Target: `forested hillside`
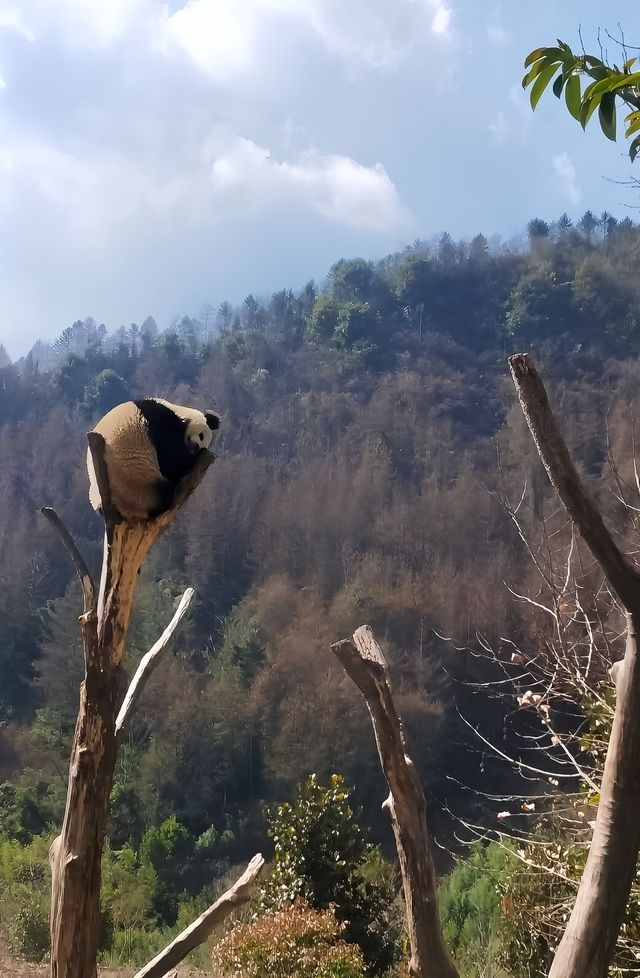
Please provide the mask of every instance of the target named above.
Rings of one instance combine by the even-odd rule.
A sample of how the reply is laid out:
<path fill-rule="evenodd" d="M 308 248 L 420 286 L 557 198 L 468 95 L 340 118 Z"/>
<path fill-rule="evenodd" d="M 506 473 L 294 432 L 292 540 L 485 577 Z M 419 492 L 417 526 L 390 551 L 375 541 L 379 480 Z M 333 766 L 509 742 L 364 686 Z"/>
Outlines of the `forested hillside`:
<path fill-rule="evenodd" d="M 37 510 L 53 505 L 96 567 L 101 556 L 101 522 L 88 505 L 85 432 L 118 401 L 152 395 L 219 411 L 222 417 L 216 465 L 143 571 L 130 646 L 129 671 L 160 634 L 186 584 L 196 588 L 194 611 L 174 657 L 150 682 L 121 758 L 112 798 L 110 846 L 137 848 L 170 820 L 195 846 L 169 882 L 175 891 L 195 892 L 264 837 L 262 803 L 285 800 L 308 774 L 344 773 L 376 837 L 389 842 L 379 809 L 384 793 L 368 717 L 329 651 L 329 644 L 368 621 L 389 652 L 411 748 L 432 806 L 436 834 L 445 847 L 454 845 L 455 819 L 492 820 L 497 809 L 476 787 L 491 795 L 516 778 L 509 767 L 491 756 L 458 714 L 503 745 L 511 743 L 510 712 L 477 688 L 490 666 L 463 650 L 510 640 L 536 641 L 527 631 L 529 611 L 512 593 L 536 593 L 535 572 L 507 511 L 495 496 L 523 497 L 522 520 L 533 528 L 556 507 L 515 401 L 505 363 L 510 351 L 531 349 L 545 378 L 575 457 L 620 532 L 626 518 L 615 493 L 606 446 L 627 472 L 640 370 L 640 226 L 587 212 L 575 228 L 565 215 L 552 225 L 531 221 L 521 247 L 490 246 L 483 236 L 457 243 L 446 233 L 433 246 L 420 242 L 375 264 L 352 258 L 335 263 L 324 283 L 208 310 L 161 331 L 152 318 L 110 333 L 90 319 L 72 324 L 51 346 L 41 341 L 17 364 L 0 353 L 0 783 L 0 836 L 25 844 L 59 823 L 82 668 L 79 590 L 66 556 Z"/>

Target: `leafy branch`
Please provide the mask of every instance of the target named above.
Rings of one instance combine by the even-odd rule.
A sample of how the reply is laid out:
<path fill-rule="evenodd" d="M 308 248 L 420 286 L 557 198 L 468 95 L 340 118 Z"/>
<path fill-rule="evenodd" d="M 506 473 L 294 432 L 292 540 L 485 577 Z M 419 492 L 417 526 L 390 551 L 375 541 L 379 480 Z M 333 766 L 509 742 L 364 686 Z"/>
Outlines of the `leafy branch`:
<path fill-rule="evenodd" d="M 543 93 L 553 81 L 552 89 L 557 98 L 564 96 L 568 112 L 585 128 L 597 109 L 602 132 L 613 142 L 616 138 L 617 120 L 616 109 L 619 101 L 631 110 L 625 117 L 625 137 L 633 138 L 629 148 L 629 156 L 633 162 L 640 151 L 640 70 L 633 70 L 639 58 L 634 57 L 626 60 L 620 69 L 617 65 L 610 65 L 598 57 L 587 54 L 575 54 L 567 44 L 558 39 L 557 46 L 536 48 L 525 59 L 526 73 L 522 82 L 524 90 L 530 87 L 530 105 L 535 109 Z M 591 79 L 583 92 L 581 79 Z"/>

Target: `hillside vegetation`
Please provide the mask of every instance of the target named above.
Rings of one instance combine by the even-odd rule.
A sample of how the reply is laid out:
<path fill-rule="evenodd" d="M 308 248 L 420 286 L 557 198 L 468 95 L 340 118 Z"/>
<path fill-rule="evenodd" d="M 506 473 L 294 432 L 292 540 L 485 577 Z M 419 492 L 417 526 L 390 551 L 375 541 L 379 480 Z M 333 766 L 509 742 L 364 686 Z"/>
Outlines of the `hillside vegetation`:
<path fill-rule="evenodd" d="M 178 926 L 230 869 L 264 843 L 263 803 L 284 801 L 311 772 L 325 780 L 340 771 L 354 787 L 354 802 L 377 840 L 389 847 L 388 827 L 378 810 L 385 793 L 366 711 L 328 650 L 331 643 L 368 621 L 389 653 L 411 748 L 432 805 L 436 835 L 445 848 L 455 847 L 456 818 L 491 822 L 498 807 L 487 796 L 515 784 L 511 767 L 491 757 L 459 715 L 493 741 L 510 744 L 509 710 L 477 688 L 491 674 L 489 665 L 462 650 L 477 648 L 477 636 L 497 648 L 505 638 L 531 642 L 529 610 L 509 592 L 536 592 L 535 571 L 498 495 L 524 499 L 522 516 L 533 526 L 557 507 L 522 421 L 505 366 L 509 352 L 531 349 L 545 378 L 575 458 L 620 535 L 626 533 L 628 517 L 615 495 L 608 450 L 629 478 L 635 401 L 640 375 L 640 227 L 587 212 L 575 228 L 565 215 L 551 226 L 533 219 L 520 247 L 490 246 L 483 236 L 457 243 L 446 233 L 432 246 L 420 242 L 376 264 L 357 259 L 339 260 L 323 284 L 277 292 L 266 302 L 249 295 L 238 309 L 226 303 L 160 330 L 152 318 L 111 333 L 90 319 L 70 325 L 52 345 L 42 342 L 15 364 L 0 350 L 0 878 L 6 882 L 30 846 L 41 856 L 62 812 L 68 756 L 82 672 L 78 588 L 65 555 L 36 510 L 53 505 L 96 567 L 101 557 L 101 523 L 88 504 L 85 431 L 122 399 L 152 395 L 219 411 L 223 419 L 215 466 L 142 573 L 128 662 L 130 671 L 161 632 L 186 584 L 197 588 L 194 610 L 175 657 L 158 672 L 144 694 L 119 763 L 113 794 L 105 884 L 111 900 L 109 948 L 134 957 L 133 930 Z M 45 884 L 34 899 L 34 921 L 46 914 Z"/>

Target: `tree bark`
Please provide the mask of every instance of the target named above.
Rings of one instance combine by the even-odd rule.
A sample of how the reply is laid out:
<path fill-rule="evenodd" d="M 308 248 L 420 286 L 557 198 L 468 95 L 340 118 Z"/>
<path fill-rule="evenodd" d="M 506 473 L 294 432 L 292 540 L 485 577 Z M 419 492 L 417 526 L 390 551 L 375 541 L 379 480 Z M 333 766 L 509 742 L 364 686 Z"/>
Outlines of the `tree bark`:
<path fill-rule="evenodd" d="M 370 713 L 380 760 L 390 793 L 385 805 L 390 812 L 399 860 L 407 911 L 407 925 L 411 951 L 409 971 L 412 978 L 458 978 L 458 973 L 449 955 L 443 938 L 437 903 L 436 875 L 431 852 L 431 842 L 426 820 L 426 802 L 414 765 L 407 752 L 401 723 L 393 702 L 386 660 L 369 626 L 362 626 L 353 634 L 353 640 L 347 639 L 333 645 L 332 650 L 362 693 Z"/>
<path fill-rule="evenodd" d="M 218 925 L 226 918 L 231 911 L 249 900 L 252 888 L 264 865 L 264 859 L 261 854 L 255 854 L 244 873 L 229 890 L 224 893 L 216 902 L 205 911 L 150 962 L 135 974 L 134 978 L 169 978 L 167 971 L 175 967 L 193 950 L 204 942 Z"/>
<path fill-rule="evenodd" d="M 191 473 L 180 486 L 171 510 L 154 519 L 137 525 L 123 522 L 111 503 L 102 437 L 92 431 L 88 437 L 105 516 L 105 535 L 102 574 L 97 595 L 79 553 L 65 529 L 56 526 L 72 556 L 83 587 L 85 606 L 80 620 L 84 644 L 85 676 L 80 692 L 80 702 L 71 755 L 66 806 L 62 830 L 49 851 L 52 870 L 51 933 L 51 978 L 95 978 L 99 929 L 101 861 L 117 749 L 116 720 L 118 712 L 124 649 L 139 572 L 148 550 L 171 523 L 216 456 L 203 449 Z"/>
<path fill-rule="evenodd" d="M 640 665 L 637 646 L 637 633 L 640 620 L 640 575 L 618 548 L 594 503 L 584 489 L 551 410 L 543 383 L 528 355 L 517 355 L 509 359 L 513 380 L 529 427 L 554 489 L 603 571 L 611 587 L 627 610 L 627 638 L 624 662 L 617 692 L 615 713 L 605 764 L 593 837 L 572 913 L 550 969 L 549 978 L 606 978 L 629 897 L 640 846 Z"/>

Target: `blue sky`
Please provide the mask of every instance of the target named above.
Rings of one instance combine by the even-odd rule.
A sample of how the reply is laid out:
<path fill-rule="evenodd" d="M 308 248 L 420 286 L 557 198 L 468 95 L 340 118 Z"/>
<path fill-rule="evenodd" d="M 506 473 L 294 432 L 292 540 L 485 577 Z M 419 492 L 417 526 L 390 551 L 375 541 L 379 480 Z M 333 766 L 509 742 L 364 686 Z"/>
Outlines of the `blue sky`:
<path fill-rule="evenodd" d="M 622 142 L 611 144 L 594 128 L 585 135 L 551 95 L 533 115 L 520 86 L 523 57 L 534 47 L 562 38 L 576 44 L 580 24 L 587 48 L 597 50 L 598 27 L 617 33 L 620 20 L 628 42 L 640 44 L 640 8 L 626 0 L 612 6 L 583 0 L 487 3 L 478 0 L 123 0 L 0 0 L 0 340 L 15 357 L 39 338 L 52 338 L 73 320 L 91 315 L 113 328 L 153 315 L 163 327 L 176 315 L 197 314 L 204 302 L 239 301 L 250 291 L 260 296 L 322 276 L 339 256 L 380 257 L 419 237 L 428 239 L 446 229 L 456 237 L 499 234 L 509 240 L 534 216 L 580 215 L 586 208 L 625 215 L 638 196 L 613 182 L 633 173 Z"/>

